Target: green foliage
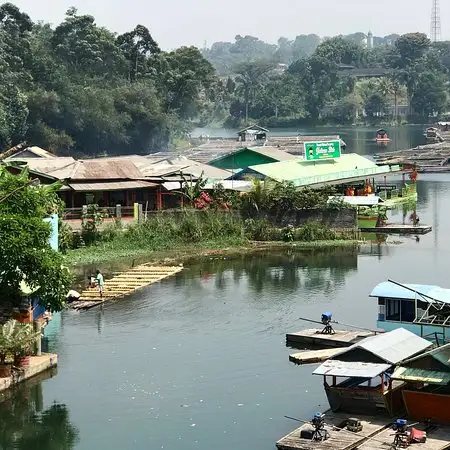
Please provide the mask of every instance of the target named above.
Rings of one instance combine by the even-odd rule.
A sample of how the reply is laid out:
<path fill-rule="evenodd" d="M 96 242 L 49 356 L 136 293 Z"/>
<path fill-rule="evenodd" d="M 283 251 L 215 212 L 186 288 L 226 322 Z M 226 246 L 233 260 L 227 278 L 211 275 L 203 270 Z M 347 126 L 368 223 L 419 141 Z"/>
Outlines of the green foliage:
<path fill-rule="evenodd" d="M 100 228 L 102 224 L 104 219 L 107 215 L 104 210 L 100 208 L 97 204 L 91 204 L 86 206 L 86 208 L 83 212 L 82 217 L 82 235 L 83 241 L 87 244 L 91 243 L 98 239 L 100 235 Z"/>
<path fill-rule="evenodd" d="M 7 305 L 15 305 L 20 301 L 21 295 L 20 283 L 24 280 L 31 290 L 35 290 L 41 304 L 48 309 L 55 311 L 60 310 L 70 285 L 71 279 L 69 272 L 63 265 L 63 257 L 49 246 L 50 225 L 42 220 L 56 211 L 58 203 L 56 192 L 60 187 L 59 183 L 55 185 L 34 187 L 29 183 L 27 170 L 18 175 L 12 175 L 5 166 L 0 166 L 0 239 L 2 243 L 0 250 L 0 271 L 2 275 L 0 279 L 0 304 Z"/>
<path fill-rule="evenodd" d="M 323 58 L 338 64 L 352 65 L 358 67 L 364 64 L 366 56 L 366 52 L 362 46 L 342 37 L 336 37 L 324 40 L 323 42 L 319 44 L 314 54 L 319 58 Z"/>
<path fill-rule="evenodd" d="M 12 318 L 0 327 L 0 363 L 5 363 L 6 358 L 17 356 L 27 356 L 32 354 L 33 346 L 38 338 L 41 336 L 41 332 L 35 332 L 31 324 L 22 324 Z"/>

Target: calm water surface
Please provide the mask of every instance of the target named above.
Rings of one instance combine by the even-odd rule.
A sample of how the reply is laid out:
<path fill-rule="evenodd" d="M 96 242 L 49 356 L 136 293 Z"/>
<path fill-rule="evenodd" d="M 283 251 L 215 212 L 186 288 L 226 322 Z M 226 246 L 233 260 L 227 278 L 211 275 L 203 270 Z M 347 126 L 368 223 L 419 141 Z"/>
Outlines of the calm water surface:
<path fill-rule="evenodd" d="M 47 337 L 48 348 L 59 355 L 58 375 L 45 380 L 35 379 L 17 391 L 8 393 L 0 404 L 0 449 L 76 449 L 97 450 L 149 449 L 268 450 L 274 448 L 274 442 L 297 425 L 282 417 L 286 414 L 308 420 L 313 413 L 328 408 L 320 377 L 311 376 L 314 366 L 298 367 L 288 362 L 289 349 L 285 348 L 285 333 L 306 327 L 298 317 L 319 318 L 323 311 L 332 311 L 337 321 L 375 327 L 377 306 L 367 295 L 376 283 L 391 278 L 402 282 L 435 283 L 450 287 L 449 277 L 450 239 L 447 231 L 450 218 L 450 175 L 422 175 L 418 183 L 419 200 L 417 210 L 421 223 L 433 225 L 433 232 L 417 241 L 413 238 L 390 237 L 387 245 L 370 244 L 358 253 L 351 250 L 301 253 L 290 252 L 201 261 L 176 276 L 119 302 L 83 313 L 66 312 L 53 321 Z M 399 221 L 403 219 L 401 209 L 397 213 Z"/>

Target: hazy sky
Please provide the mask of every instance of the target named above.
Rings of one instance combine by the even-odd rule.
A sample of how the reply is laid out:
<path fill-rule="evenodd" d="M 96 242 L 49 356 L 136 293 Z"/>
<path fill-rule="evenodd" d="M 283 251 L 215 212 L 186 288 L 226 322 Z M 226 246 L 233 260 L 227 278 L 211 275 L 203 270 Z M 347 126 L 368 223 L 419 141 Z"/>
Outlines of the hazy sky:
<path fill-rule="evenodd" d="M 30 15 L 34 21 L 42 20 L 56 24 L 61 21 L 66 10 L 71 6 L 77 7 L 80 13 L 87 13 L 96 17 L 97 23 L 119 33 L 130 30 L 139 23 L 148 27 L 153 37 L 164 50 L 183 45 L 203 46 L 206 41 L 209 47 L 215 41 L 232 41 L 237 34 L 250 34 L 272 43 L 282 36 L 293 38 L 299 34 L 315 33 L 321 36 L 330 36 L 370 30 L 376 35 L 383 36 L 396 32 L 400 34 L 413 31 L 429 33 L 432 0 L 220 0 L 42 0 L 10 0 Z M 442 38 L 450 38 L 450 15 L 444 10 L 442 0 Z"/>

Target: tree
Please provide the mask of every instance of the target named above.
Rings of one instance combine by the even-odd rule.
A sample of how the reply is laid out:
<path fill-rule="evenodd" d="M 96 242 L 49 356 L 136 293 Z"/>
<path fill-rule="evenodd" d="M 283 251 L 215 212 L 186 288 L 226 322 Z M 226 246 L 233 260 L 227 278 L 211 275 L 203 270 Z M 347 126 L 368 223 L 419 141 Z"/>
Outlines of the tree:
<path fill-rule="evenodd" d="M 152 37 L 149 31 L 145 26 L 137 25 L 133 31 L 118 36 L 117 42 L 124 56 L 129 63 L 128 76 L 130 81 L 135 81 L 146 74 L 148 67 L 149 57 L 162 51 Z"/>
<path fill-rule="evenodd" d="M 68 269 L 63 266 L 63 257 L 49 245 L 50 225 L 44 222 L 44 218 L 56 210 L 59 204 L 56 191 L 60 188 L 59 184 L 47 186 L 30 186 L 28 170 L 24 170 L 18 175 L 12 175 L 4 164 L 0 168 L 0 239 L 2 243 L 0 250 L 0 304 L 5 305 L 16 306 L 20 301 L 22 294 L 21 282 L 25 282 L 38 297 L 41 305 L 51 311 L 60 311 L 63 307 L 65 297 L 70 287 L 71 277 Z"/>
<path fill-rule="evenodd" d="M 67 11 L 65 21 L 60 24 L 54 31 L 51 42 L 53 49 L 58 57 L 73 70 L 87 74 L 100 76 L 104 78 L 109 78 L 123 73 L 125 65 L 125 59 L 121 53 L 114 35 L 104 28 L 97 27 L 94 17 L 87 15 L 78 15 L 76 8 L 71 8 Z"/>
<path fill-rule="evenodd" d="M 336 37 L 334 38 L 328 39 L 319 44 L 314 54 L 320 58 L 326 59 L 331 62 L 338 64 L 353 65 L 358 67 L 363 65 L 366 57 L 364 48 L 362 46 L 358 45 L 353 42 L 342 37 Z"/>
<path fill-rule="evenodd" d="M 428 38 L 425 33 L 411 33 L 400 36 L 395 42 L 395 47 L 399 53 L 401 59 L 400 62 L 401 68 L 407 67 L 413 64 L 422 58 L 430 47 L 431 42 Z"/>
<path fill-rule="evenodd" d="M 376 92 L 369 96 L 364 105 L 365 111 L 368 117 L 373 118 L 379 114 L 383 115 L 386 110 L 387 102 L 385 96 L 380 94 Z"/>
<path fill-rule="evenodd" d="M 426 119 L 433 115 L 436 115 L 444 111 L 447 104 L 448 98 L 448 81 L 445 75 L 429 71 L 426 71 L 418 77 L 417 85 L 411 102 L 412 106 L 417 113 Z"/>
<path fill-rule="evenodd" d="M 269 71 L 273 66 L 272 64 L 265 61 L 261 61 L 257 62 L 240 64 L 236 69 L 237 76 L 235 77 L 236 89 L 243 98 L 245 105 L 245 119 L 247 125 L 248 123 L 250 102 L 254 99 L 257 89 L 261 88 L 263 84 L 267 79 L 267 75 Z"/>

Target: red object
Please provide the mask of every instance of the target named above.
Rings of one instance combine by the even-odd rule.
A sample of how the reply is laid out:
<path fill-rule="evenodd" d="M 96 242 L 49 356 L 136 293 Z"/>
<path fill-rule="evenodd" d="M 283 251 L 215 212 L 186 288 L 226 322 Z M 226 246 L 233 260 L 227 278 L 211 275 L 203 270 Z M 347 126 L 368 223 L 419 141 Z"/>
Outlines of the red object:
<path fill-rule="evenodd" d="M 423 431 L 413 428 L 411 428 L 410 436 L 410 440 L 416 443 L 422 443 L 426 442 L 426 433 Z"/>

